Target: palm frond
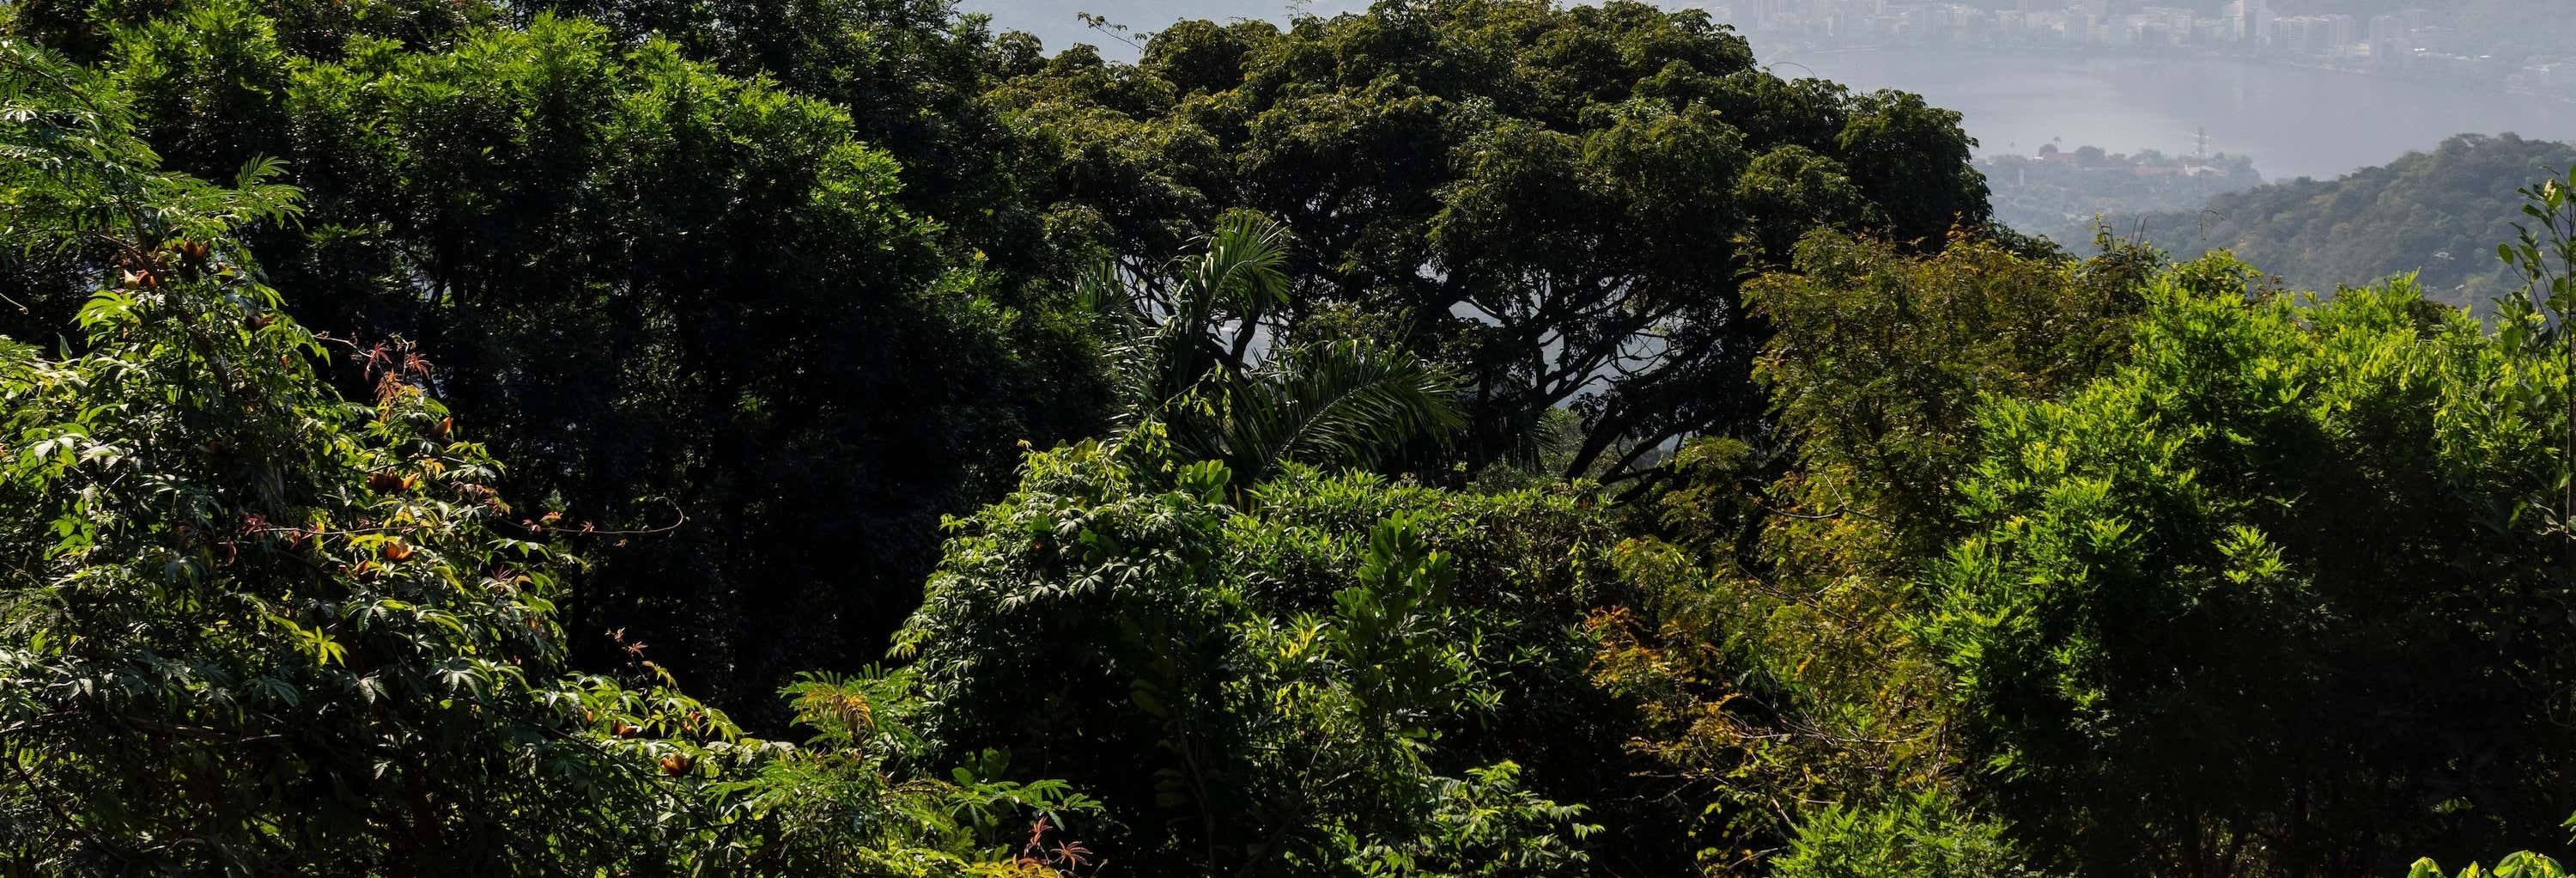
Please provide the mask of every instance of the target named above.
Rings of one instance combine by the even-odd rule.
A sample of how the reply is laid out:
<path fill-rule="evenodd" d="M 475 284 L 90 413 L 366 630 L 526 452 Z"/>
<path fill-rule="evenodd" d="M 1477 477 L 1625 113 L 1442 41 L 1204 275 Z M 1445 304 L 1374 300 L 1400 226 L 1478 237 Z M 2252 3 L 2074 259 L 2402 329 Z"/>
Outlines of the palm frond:
<path fill-rule="evenodd" d="M 1443 440 L 1465 422 L 1457 397 L 1457 381 L 1449 372 L 1406 351 L 1354 340 L 1287 349 L 1223 389 L 1223 404 L 1213 414 L 1221 418 L 1226 458 L 1243 482 L 1259 481 L 1284 461 L 1329 466 L 1376 467 L 1417 437 Z"/>
<path fill-rule="evenodd" d="M 1244 319 L 1254 319 L 1287 301 L 1288 285 L 1284 269 L 1287 252 L 1287 231 L 1284 226 L 1256 212 L 1236 210 L 1222 216 L 1215 232 L 1209 236 L 1207 252 L 1196 260 L 1191 276 L 1192 285 L 1207 292 L 1212 307 L 1226 308 Z"/>
<path fill-rule="evenodd" d="M 1085 305 L 1100 315 L 1124 405 L 1114 424 L 1122 437 L 1149 423 L 1160 423 L 1170 446 L 1188 456 L 1227 463 L 1237 486 L 1258 482 L 1287 461 L 1328 466 L 1374 466 L 1395 455 L 1407 443 L 1426 436 L 1443 439 L 1464 422 L 1453 375 L 1401 349 L 1350 341 L 1275 350 L 1256 364 L 1243 362 L 1254 325 L 1287 301 L 1286 229 L 1255 212 L 1231 212 L 1205 240 L 1205 251 L 1176 265 L 1165 297 L 1149 293 L 1142 279 L 1123 278 L 1106 265 L 1083 277 L 1079 292 Z M 1238 320 L 1231 351 L 1218 341 L 1224 319 Z"/>
<path fill-rule="evenodd" d="M 1161 304 L 1162 315 L 1149 313 L 1150 304 L 1104 265 L 1083 278 L 1082 299 L 1105 317 L 1127 414 L 1121 421 L 1131 426 L 1180 400 L 1210 373 L 1233 365 L 1217 361 L 1213 338 L 1220 315 L 1229 314 L 1240 320 L 1254 320 L 1286 300 L 1287 282 L 1284 272 L 1286 231 L 1283 226 L 1254 212 L 1229 212 L 1207 239 L 1204 254 L 1182 261 L 1170 300 Z"/>

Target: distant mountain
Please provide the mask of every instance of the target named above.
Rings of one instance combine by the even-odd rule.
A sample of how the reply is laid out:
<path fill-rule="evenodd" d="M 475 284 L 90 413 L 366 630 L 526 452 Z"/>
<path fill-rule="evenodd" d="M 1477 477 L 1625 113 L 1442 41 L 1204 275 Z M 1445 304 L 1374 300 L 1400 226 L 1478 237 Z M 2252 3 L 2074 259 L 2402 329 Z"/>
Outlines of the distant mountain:
<path fill-rule="evenodd" d="M 2335 180 L 2300 179 L 2218 196 L 2202 210 L 2108 216 L 2104 218 L 2119 236 L 2137 237 L 2186 257 L 2224 248 L 2304 289 L 2332 290 L 2339 284 L 2356 286 L 2410 271 L 2418 271 L 2429 296 L 2454 304 L 2484 309 L 2494 296 L 2513 287 L 2495 253 L 2496 245 L 2510 239 L 2522 200 L 2516 191 L 2576 164 L 2576 145 L 2504 135 L 2456 135 L 2431 153 L 2411 153 L 2385 166 L 2364 169 Z M 2094 238 L 2091 227 L 2064 228 L 2049 236 L 2080 250 Z"/>

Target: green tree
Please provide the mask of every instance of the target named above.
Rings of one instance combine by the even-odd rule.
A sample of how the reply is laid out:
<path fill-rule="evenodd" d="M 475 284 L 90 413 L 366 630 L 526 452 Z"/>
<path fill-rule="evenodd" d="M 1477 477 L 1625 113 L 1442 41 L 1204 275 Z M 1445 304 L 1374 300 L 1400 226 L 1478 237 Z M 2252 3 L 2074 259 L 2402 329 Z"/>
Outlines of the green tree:
<path fill-rule="evenodd" d="M 786 718 L 766 696 L 796 671 L 870 649 L 908 610 L 936 554 L 938 516 L 964 510 L 1005 486 L 1017 443 L 1095 430 L 1104 400 L 1089 324 L 1064 291 L 1028 282 L 1049 251 L 995 188 L 1018 148 L 980 100 L 986 36 L 934 3 L 827 4 L 717 19 L 683 9 L 593 8 L 617 27 L 558 18 L 535 7 L 454 4 L 446 20 L 402 3 L 280 4 L 191 0 L 177 4 L 41 3 L 13 9 L 9 28 L 44 42 L 82 45 L 134 107 L 137 128 L 178 170 L 224 176 L 254 156 L 281 156 L 311 215 L 301 228 L 256 228 L 247 237 L 303 322 L 334 338 L 409 343 L 431 364 L 438 395 L 489 434 L 501 459 L 552 463 L 511 469 L 497 486 L 578 524 L 655 533 L 595 548 L 600 567 L 576 578 L 569 607 L 582 662 L 598 665 L 619 655 L 598 632 L 626 627 L 690 680 L 768 725 Z M 68 338 L 81 291 L 54 282 L 67 268 L 29 265 L 0 291 L 26 308 L 0 314 L 0 331 L 29 339 Z M 925 192 L 890 149 L 938 167 Z M 354 365 L 327 373 L 350 395 L 369 387 Z M 782 87 L 782 81 L 855 103 L 839 105 Z"/>
<path fill-rule="evenodd" d="M 936 554 L 936 521 L 1001 488 L 1017 444 L 1096 425 L 1095 368 L 1081 317 L 1020 299 L 1016 283 L 951 246 L 943 226 L 903 207 L 908 178 L 888 152 L 861 143 L 852 111 L 757 80 L 728 77 L 668 40 L 627 40 L 596 24 L 538 14 L 516 28 L 468 30 L 430 47 L 358 34 L 323 58 L 299 57 L 291 24 L 247 3 L 207 0 L 117 28 L 103 66 L 133 97 L 143 130 L 191 169 L 280 154 L 309 212 L 301 229 L 261 229 L 249 237 L 301 320 L 335 337 L 408 341 L 433 366 L 434 389 L 467 420 L 485 427 L 500 459 L 548 463 L 512 468 L 496 486 L 580 525 L 655 532 L 597 548 L 599 566 L 576 581 L 570 608 L 584 662 L 608 662 L 618 654 L 597 632 L 626 627 L 687 679 L 766 720 L 783 719 L 766 696 L 796 671 L 868 650 L 908 611 Z M 364 393 L 367 378 L 347 366 L 331 373 L 346 393 Z M 40 321 L 24 337 L 49 338 L 58 327 Z"/>
<path fill-rule="evenodd" d="M 503 18 L 504 7 L 496 4 L 447 0 L 278 0 L 259 4 L 260 12 L 276 22 L 290 52 L 311 57 L 334 58 L 351 38 L 363 36 L 399 40 L 416 47 L 436 45 Z M 81 64 L 93 64 L 115 53 L 125 30 L 148 24 L 163 16 L 186 15 L 201 4 L 118 0 L 28 0 L 14 5 L 10 18 L 17 35 Z M 209 119 L 220 125 L 228 120 Z"/>
<path fill-rule="evenodd" d="M 1700 12 L 1667 12 L 1636 1 L 1565 7 L 1546 0 L 1404 0 L 1330 18 L 1302 17 L 1289 24 L 1185 22 L 1155 34 L 1136 65 L 1109 64 L 1087 49 L 1069 49 L 995 90 L 993 98 L 1034 131 L 1051 166 L 1048 223 L 1070 235 L 1088 228 L 1137 270 L 1156 263 L 1227 208 L 1252 207 L 1296 232 L 1301 245 L 1284 266 L 1290 297 L 1269 316 L 1283 337 L 1313 337 L 1345 327 L 1336 316 L 1353 307 L 1390 318 L 1384 339 L 1454 367 L 1466 383 L 1470 426 L 1458 450 L 1472 472 L 1495 460 L 1530 458 L 1548 412 L 1571 406 L 1588 428 L 1565 469 L 1623 480 L 1652 463 L 1668 440 L 1756 419 L 1763 408 L 1746 375 L 1762 333 L 1736 300 L 1740 274 L 1772 265 L 1766 250 L 1816 222 L 1876 230 L 1937 250 L 1955 223 L 1982 224 L 1985 194 L 1953 116 L 1897 94 L 1856 96 L 1826 82 L 1781 80 L 1757 68 L 1744 41 Z"/>
<path fill-rule="evenodd" d="M 1913 257 L 1887 245 L 1819 231 L 1800 244 L 1794 270 L 1751 283 L 1747 298 L 1774 331 L 1756 367 L 1774 405 L 1770 431 L 1691 444 L 1680 451 L 1672 483 L 1636 512 L 1644 532 L 1613 555 L 1635 590 L 1625 603 L 1592 619 L 1602 647 L 1592 673 L 1604 689 L 1641 700 L 1649 723 L 1632 745 L 1711 803 L 1695 824 L 1702 868 L 1723 874 L 1755 871 L 1805 844 L 1801 871 L 1837 869 L 1840 845 L 1895 851 L 1894 835 L 1799 839 L 1833 826 L 1832 837 L 1916 818 L 1898 806 L 1920 795 L 1966 796 L 1949 743 L 1949 681 L 1913 624 L 1923 606 L 1913 587 L 1921 568 L 1957 534 L 1954 485 L 1981 448 L 1970 413 L 1989 398 L 2047 399 L 2089 380 L 2122 360 L 2152 259 L 2129 252 L 2084 261 L 2017 253 L 1991 242 L 1965 241 L 1932 256 Z M 1821 813 L 1814 803 L 1881 801 L 1894 795 L 1899 803 Z M 1883 856 L 1849 862 L 1852 869 L 1906 869 Z"/>
<path fill-rule="evenodd" d="M 1874 807 L 1825 809 L 1802 824 L 1791 852 L 1779 858 L 1772 874 L 1787 878 L 1898 878 L 1912 875 L 1927 878 L 2035 878 L 2039 873 L 2027 867 L 2000 824 L 1974 818 L 1953 801 L 1938 794 L 1924 793 Z"/>
<path fill-rule="evenodd" d="M 1048 875 L 1073 864 L 1064 846 L 1007 847 L 1033 814 L 1060 826 L 1095 809 L 1057 782 L 1005 783 L 962 768 L 945 780 L 925 779 L 902 720 L 917 708 L 907 677 L 815 678 L 793 688 L 798 716 L 821 733 L 807 748 L 750 739 L 643 662 L 647 687 L 567 670 L 567 636 L 555 617 L 567 572 L 579 567 L 564 531 L 515 523 L 490 452 L 461 436 L 416 356 L 369 356 L 367 401 L 344 403 L 315 374 L 326 342 L 288 317 L 241 236 L 302 215 L 273 162 L 250 164 L 228 188 L 161 171 L 102 82 L 13 40 L 0 42 L 0 198 L 12 250 L 66 253 L 91 297 L 80 310 L 81 350 L 55 358 L 0 339 L 0 677 L 0 868 L 23 874 L 560 874 L 569 867 L 613 873 Z"/>
<path fill-rule="evenodd" d="M 2498 861 L 2493 870 L 2485 869 L 2474 863 L 2459 871 L 2455 878 L 2563 878 L 2568 874 L 2558 862 L 2550 858 L 2526 851 L 2509 855 Z M 2408 869 L 2407 878 L 2453 878 L 2430 859 L 2420 859 Z"/>
<path fill-rule="evenodd" d="M 674 41 L 682 54 L 740 78 L 767 77 L 784 90 L 835 104 L 848 111 L 855 138 L 894 157 L 904 167 L 904 186 L 892 196 L 910 212 L 939 221 L 939 235 L 955 249 L 983 253 L 988 268 L 1014 281 L 1002 294 L 1017 296 L 1016 282 L 1046 272 L 1060 257 L 1023 190 L 1022 177 L 1045 174 L 1046 168 L 1028 163 L 1025 139 L 984 98 L 1009 48 L 996 43 L 981 15 L 961 15 L 953 0 L 718 0 L 703 3 L 662 0 L 551 0 L 509 6 L 591 18 L 632 42 L 657 37 Z"/>
<path fill-rule="evenodd" d="M 2491 334 L 2460 312 L 2425 303 L 2410 282 L 2342 294 L 2323 306 L 2197 290 L 2161 279 L 2124 365 L 2061 400 L 1998 400 L 1979 415 L 1983 452 L 1959 488 L 1961 522 L 1970 528 L 1930 574 L 1928 633 L 1957 678 L 1963 731 L 1976 761 L 2021 829 L 2094 872 L 2138 867 L 2185 875 L 2393 873 L 2418 851 L 2492 850 L 2507 838 L 2527 839 L 2564 816 L 2562 775 L 2576 743 L 2552 706 L 2576 656 L 2538 631 L 2569 612 L 2554 518 L 2567 363 L 2562 350 L 2514 322 Z"/>
<path fill-rule="evenodd" d="M 1151 874 L 1561 874 L 1582 869 L 1583 810 L 1556 801 L 1584 780 L 1568 767 L 1584 756 L 1547 750 L 1555 734 L 1605 721 L 1577 697 L 1588 652 L 1573 633 L 1584 603 L 1580 535 L 1606 529 L 1571 496 L 1528 493 L 1483 501 L 1356 476 L 1329 478 L 1297 466 L 1230 499 L 1225 465 L 1176 454 L 1150 426 L 1112 445 L 1090 443 L 1030 456 L 1020 491 L 962 522 L 924 606 L 898 640 L 935 708 L 924 719 L 929 737 L 950 753 L 1006 748 L 1032 773 L 1064 777 L 1098 797 L 1127 834 L 1102 837 L 1104 855 Z"/>

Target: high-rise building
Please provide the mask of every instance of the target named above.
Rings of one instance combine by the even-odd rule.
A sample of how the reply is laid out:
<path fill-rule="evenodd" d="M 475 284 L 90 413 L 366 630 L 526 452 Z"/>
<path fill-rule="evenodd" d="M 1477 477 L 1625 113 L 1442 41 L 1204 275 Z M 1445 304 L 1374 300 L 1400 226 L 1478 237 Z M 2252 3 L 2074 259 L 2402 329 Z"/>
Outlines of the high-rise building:
<path fill-rule="evenodd" d="M 2293 54 L 2323 57 L 2340 57 L 2351 53 L 2356 33 L 2356 22 L 2351 16 L 2338 14 L 2283 17 L 2275 21 L 2275 43 Z"/>
<path fill-rule="evenodd" d="M 2276 23 L 2277 45 L 2292 54 L 2299 55 L 2321 54 L 2322 42 L 2322 30 L 2313 16 L 2292 16 L 2278 19 Z"/>
<path fill-rule="evenodd" d="M 2234 38 L 2238 41 L 2269 43 L 2273 36 L 2273 17 L 2269 9 L 2267 0 L 2235 0 L 2229 10 Z"/>
<path fill-rule="evenodd" d="M 2355 17 L 2347 14 L 2332 14 L 2322 16 L 2325 42 L 2329 44 L 2323 54 L 2339 56 L 2349 54 L 2357 39 L 2357 23 Z"/>

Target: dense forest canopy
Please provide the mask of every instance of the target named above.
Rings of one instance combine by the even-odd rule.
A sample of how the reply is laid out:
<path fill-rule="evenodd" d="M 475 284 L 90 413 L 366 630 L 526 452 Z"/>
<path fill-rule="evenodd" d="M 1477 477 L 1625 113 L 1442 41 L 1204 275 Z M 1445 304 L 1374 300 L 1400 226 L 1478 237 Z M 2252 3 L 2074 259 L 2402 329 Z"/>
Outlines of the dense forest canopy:
<path fill-rule="evenodd" d="M 2500 299 L 2478 319 L 2406 276 L 2320 301 L 2223 252 L 2180 260 L 2112 237 L 2080 256 L 1996 225 L 1957 116 L 1912 96 L 1774 76 L 1726 26 L 1636 2 L 1400 0 L 1282 23 L 1186 21 L 1149 35 L 1132 65 L 994 30 L 936 0 L 506 3 L 400 0 L 28 0 L 0 10 L 0 869 L 10 874 L 1145 876 L 2387 876 L 2564 875 L 2576 688 L 2576 396 L 2576 181 L 2522 174 L 2472 223 Z M 2457 141 L 2423 163 L 2529 159 L 2503 139 Z"/>
<path fill-rule="evenodd" d="M 1299 239 L 1287 271 L 1293 291 L 1261 321 L 1282 337 L 1359 334 L 1422 351 L 1458 369 L 1468 383 L 1469 423 L 1458 446 L 1469 469 L 1534 454 L 1530 440 L 1550 409 L 1572 408 L 1585 429 L 1561 470 L 1622 482 L 1669 441 L 1759 414 L 1745 375 L 1758 329 L 1743 324 L 1735 296 L 1739 273 L 1779 263 L 1800 230 L 1818 226 L 1865 228 L 1934 247 L 1954 224 L 1985 220 L 1985 191 L 1956 116 L 1899 93 L 1853 94 L 1822 80 L 1784 80 L 1757 67 L 1745 42 L 1697 12 L 1667 13 L 1635 2 L 1557 10 L 1538 3 L 1476 2 L 1384 5 L 1367 14 L 1301 19 L 1284 29 L 1263 22 L 1181 23 L 1153 35 L 1136 66 L 1109 64 L 1082 47 L 1037 61 L 993 95 L 1029 125 L 1052 165 L 1050 226 L 1089 237 L 1126 261 L 1172 253 L 1225 209 L 1249 208 L 1282 220 Z"/>

